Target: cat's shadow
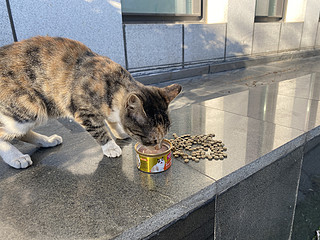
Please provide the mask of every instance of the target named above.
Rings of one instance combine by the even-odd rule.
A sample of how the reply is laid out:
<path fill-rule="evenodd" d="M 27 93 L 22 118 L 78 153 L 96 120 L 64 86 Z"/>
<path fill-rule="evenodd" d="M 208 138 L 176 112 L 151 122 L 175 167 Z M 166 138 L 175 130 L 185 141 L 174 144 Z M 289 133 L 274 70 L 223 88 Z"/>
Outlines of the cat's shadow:
<path fill-rule="evenodd" d="M 63 143 L 57 146 L 48 148 L 43 148 L 17 140 L 12 141 L 13 145 L 25 154 L 29 154 L 34 164 L 26 169 L 15 169 L 6 164 L 2 161 L 0 161 L 0 180 L 2 180 L 19 173 L 40 167 L 54 167 L 59 169 L 66 170 L 74 174 L 86 174 L 84 175 L 92 174 L 96 171 L 101 162 L 110 161 L 111 158 L 104 156 L 100 145 L 92 138 L 90 134 L 77 124 L 67 119 L 51 121 L 37 129 L 35 131 L 46 135 L 57 134 L 63 138 Z M 131 138 L 126 139 L 117 139 L 116 142 L 122 149 L 133 143 Z M 121 162 L 121 157 L 117 158 Z"/>

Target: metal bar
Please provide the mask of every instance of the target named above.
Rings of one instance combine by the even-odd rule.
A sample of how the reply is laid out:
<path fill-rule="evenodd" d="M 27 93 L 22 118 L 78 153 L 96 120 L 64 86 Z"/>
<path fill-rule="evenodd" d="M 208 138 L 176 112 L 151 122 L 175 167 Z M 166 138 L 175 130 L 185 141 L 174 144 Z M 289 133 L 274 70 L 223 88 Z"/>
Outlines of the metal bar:
<path fill-rule="evenodd" d="M 18 41 L 16 33 L 13 19 L 10 5 L 9 0 L 6 0 L 6 4 L 9 18 L 12 31 L 14 41 L 16 42 Z"/>

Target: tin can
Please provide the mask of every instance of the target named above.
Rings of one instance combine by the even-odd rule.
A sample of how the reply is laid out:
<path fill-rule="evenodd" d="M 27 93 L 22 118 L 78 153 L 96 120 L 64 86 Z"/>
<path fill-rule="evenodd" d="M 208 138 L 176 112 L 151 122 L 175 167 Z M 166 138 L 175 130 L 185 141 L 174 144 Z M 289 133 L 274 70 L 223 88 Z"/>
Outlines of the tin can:
<path fill-rule="evenodd" d="M 144 153 L 140 151 L 139 151 L 143 145 L 141 143 L 137 143 L 134 148 L 135 148 L 137 161 L 137 168 L 142 171 L 144 172 L 151 173 L 157 173 L 165 171 L 170 168 L 170 167 L 172 163 L 172 155 L 171 148 L 172 150 L 172 145 L 169 140 L 164 139 L 161 145 L 166 147 L 167 148 L 163 152 L 155 154 Z"/>

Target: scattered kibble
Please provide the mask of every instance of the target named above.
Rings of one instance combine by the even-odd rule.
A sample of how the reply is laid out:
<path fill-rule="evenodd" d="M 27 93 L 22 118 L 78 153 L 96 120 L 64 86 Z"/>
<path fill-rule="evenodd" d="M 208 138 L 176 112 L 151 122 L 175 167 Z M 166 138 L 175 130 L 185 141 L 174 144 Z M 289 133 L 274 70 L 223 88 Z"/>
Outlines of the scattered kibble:
<path fill-rule="evenodd" d="M 217 160 L 222 160 L 227 157 L 226 150 L 227 152 L 227 148 L 224 143 L 220 140 L 214 140 L 215 134 L 199 135 L 191 136 L 190 134 L 186 134 L 179 137 L 176 133 L 173 133 L 173 139 L 170 140 L 173 146 L 172 149 L 173 155 L 176 159 L 180 157 L 183 158 L 185 163 L 189 163 L 190 160 L 197 162 L 200 162 L 200 160 L 208 160 L 210 161 L 214 159 Z"/>

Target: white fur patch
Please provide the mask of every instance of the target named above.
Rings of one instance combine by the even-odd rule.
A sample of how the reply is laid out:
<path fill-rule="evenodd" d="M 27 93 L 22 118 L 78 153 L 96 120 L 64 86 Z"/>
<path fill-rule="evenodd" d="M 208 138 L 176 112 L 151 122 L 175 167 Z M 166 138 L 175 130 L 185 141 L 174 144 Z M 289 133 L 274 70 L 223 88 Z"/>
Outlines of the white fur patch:
<path fill-rule="evenodd" d="M 0 123 L 1 121 L 4 125 L 3 129 L 4 129 L 6 135 L 10 138 L 11 136 L 16 137 L 14 136 L 19 136 L 23 135 L 28 132 L 31 128 L 33 128 L 36 124 L 35 122 L 31 123 L 19 123 L 10 117 L 0 114 Z"/>
<path fill-rule="evenodd" d="M 18 169 L 21 168 L 25 168 L 33 164 L 32 163 L 30 156 L 26 154 L 25 155 L 23 154 L 16 148 L 11 144 L 5 141 L 1 140 L 0 141 L 0 155 L 7 164 L 13 167 Z"/>
<path fill-rule="evenodd" d="M 105 145 L 101 146 L 102 148 L 103 153 L 108 157 L 118 157 L 122 154 L 122 150 L 121 149 L 116 143 L 114 140 L 109 140 Z"/>
<path fill-rule="evenodd" d="M 114 122 L 112 123 L 116 122 L 120 123 L 121 122 L 120 117 L 120 110 L 117 108 L 114 109 L 116 110 L 113 110 L 107 118 L 107 120 L 110 122 Z"/>

